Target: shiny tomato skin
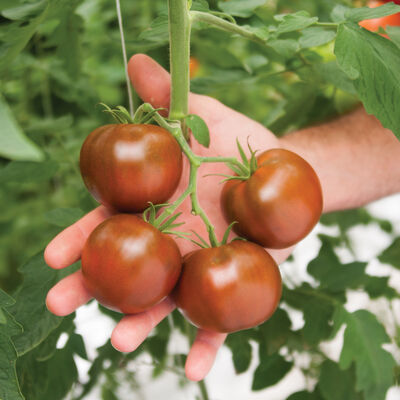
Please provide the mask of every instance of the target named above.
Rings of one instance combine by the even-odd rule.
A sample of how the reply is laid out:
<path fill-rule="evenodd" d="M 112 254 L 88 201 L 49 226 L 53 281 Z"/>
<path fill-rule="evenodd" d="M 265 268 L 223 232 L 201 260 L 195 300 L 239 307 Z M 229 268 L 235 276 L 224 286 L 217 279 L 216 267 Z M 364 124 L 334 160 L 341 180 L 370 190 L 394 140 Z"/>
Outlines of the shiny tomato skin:
<path fill-rule="evenodd" d="M 221 196 L 221 205 L 225 217 L 228 222 L 238 221 L 232 228 L 237 234 L 265 247 L 277 249 L 285 248 L 295 244 L 305 237 L 313 228 L 321 217 L 323 203 L 321 186 L 318 178 L 312 167 L 303 159 L 293 152 L 283 149 L 271 149 L 261 154 L 258 158 L 258 167 L 254 174 L 246 181 L 230 180 L 224 186 Z"/>
<path fill-rule="evenodd" d="M 93 131 L 86 139 L 81 149 L 80 158 L 80 167 L 82 176 L 86 186 L 95 199 L 107 207 L 122 212 L 141 212 L 149 206 L 149 202 L 156 204 L 165 203 L 175 191 L 179 183 L 182 172 L 182 153 L 179 145 L 168 131 L 160 127 L 152 125 L 130 124 L 115 124 L 100 127 Z"/>
<path fill-rule="evenodd" d="M 180 252 L 174 240 L 141 219 L 133 215 L 121 214 L 111 217 L 99 225 L 90 235 L 83 249 L 81 261 L 84 283 L 89 292 L 102 304 L 107 307 L 125 314 L 130 314 L 142 312 L 156 304 L 166 297 L 173 289 L 179 277 L 182 266 L 182 260 Z"/>
<path fill-rule="evenodd" d="M 198 327 L 210 331 L 225 333 L 233 332 L 257 326 L 270 318 L 278 306 L 282 290 L 281 278 L 278 266 L 269 254 L 261 247 L 253 243 L 237 240 L 229 244 L 214 248 L 201 249 L 192 253 L 185 257 L 181 277 L 173 293 L 173 297 L 179 309 L 188 320 Z"/>
<path fill-rule="evenodd" d="M 372 19 L 366 20 L 359 22 L 359 25 L 370 31 L 374 32 L 378 31 L 380 27 L 384 28 L 387 26 L 400 26 L 400 13 L 395 14 L 379 18 Z M 367 5 L 371 8 L 382 6 L 389 1 L 372 1 Z M 396 3 L 399 4 L 400 2 Z"/>

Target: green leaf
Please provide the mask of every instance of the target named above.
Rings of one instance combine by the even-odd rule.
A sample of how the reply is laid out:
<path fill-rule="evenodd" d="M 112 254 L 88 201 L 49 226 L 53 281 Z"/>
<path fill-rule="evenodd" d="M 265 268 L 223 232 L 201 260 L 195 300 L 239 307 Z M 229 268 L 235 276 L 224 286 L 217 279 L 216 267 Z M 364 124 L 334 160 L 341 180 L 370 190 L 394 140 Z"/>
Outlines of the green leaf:
<path fill-rule="evenodd" d="M 186 116 L 184 120 L 186 124 L 192 132 L 195 139 L 204 147 L 208 148 L 210 144 L 210 135 L 208 127 L 202 118 L 196 115 L 192 114 Z"/>
<path fill-rule="evenodd" d="M 392 244 L 379 255 L 378 258 L 382 263 L 389 264 L 398 269 L 400 269 L 400 237 L 399 237 L 394 240 Z"/>
<path fill-rule="evenodd" d="M 73 4 L 69 7 L 64 7 L 64 12 L 61 16 L 61 20 L 57 28 L 53 34 L 50 44 L 55 43 L 57 46 L 57 56 L 63 61 L 65 69 L 71 78 L 75 79 L 80 75 L 82 57 L 81 50 L 81 33 L 83 24 L 83 20 L 81 16 L 75 14 Z"/>
<path fill-rule="evenodd" d="M 325 400 L 355 400 L 359 398 L 355 391 L 354 384 L 355 382 L 353 370 L 344 371 L 340 369 L 338 364 L 330 360 L 326 360 L 322 365 L 319 380 L 319 389 Z"/>
<path fill-rule="evenodd" d="M 330 30 L 320 27 L 310 27 L 305 29 L 301 31 L 302 36 L 300 38 L 299 43 L 302 48 L 308 48 L 320 46 L 324 44 L 328 43 L 333 40 L 336 36 L 336 31 Z"/>
<path fill-rule="evenodd" d="M 273 49 L 280 55 L 286 58 L 290 58 L 294 56 L 300 48 L 299 45 L 298 41 L 292 39 L 278 40 L 269 40 L 268 45 Z"/>
<path fill-rule="evenodd" d="M 29 400 L 63 400 L 77 380 L 78 375 L 74 359 L 74 353 L 68 341 L 67 344 L 63 349 L 56 349 L 47 360 L 43 360 L 37 358 L 41 351 L 41 346 L 26 354 L 18 360 L 17 369 L 22 391 Z"/>
<path fill-rule="evenodd" d="M 398 292 L 393 288 L 389 286 L 389 277 L 383 277 L 369 276 L 367 275 L 365 280 L 363 289 L 367 292 L 370 297 L 374 299 L 380 297 L 385 297 L 391 299 L 398 298 L 399 296 Z"/>
<path fill-rule="evenodd" d="M 344 22 L 346 19 L 346 12 L 351 9 L 341 4 L 337 4 L 333 9 L 330 16 L 331 16 L 332 21 L 339 23 Z"/>
<path fill-rule="evenodd" d="M 287 400 L 325 400 L 327 399 L 322 399 L 317 393 L 313 393 L 305 391 L 301 391 L 293 394 L 286 399 Z"/>
<path fill-rule="evenodd" d="M 400 114 L 397 107 L 400 102 L 400 50 L 389 40 L 359 27 L 355 24 L 344 24 L 339 27 L 335 50 L 339 65 L 354 82 L 356 90 L 368 113 L 374 114 L 386 128 L 390 129 L 400 138 Z"/>
<path fill-rule="evenodd" d="M 35 183 L 44 181 L 48 180 L 56 174 L 58 167 L 57 163 L 53 161 L 37 162 L 28 162 L 12 161 L 5 167 L 0 170 L 0 184 L 11 183 L 16 183 L 20 184 L 25 183 Z"/>
<path fill-rule="evenodd" d="M 318 72 L 325 81 L 344 91 L 348 93 L 355 94 L 357 93 L 352 80 L 345 74 L 336 61 L 325 63 L 320 63 L 313 66 L 314 69 L 318 71 Z M 338 212 L 334 215 L 343 215 Z M 355 212 L 355 210 L 348 210 L 351 212 Z"/>
<path fill-rule="evenodd" d="M 10 337 L 21 332 L 22 328 L 14 319 L 5 308 L 12 306 L 16 302 L 13 298 L 0 289 L 0 310 L 1 314 L 0 329 L 0 399 L 20 400 L 24 399 L 21 393 L 18 382 L 16 372 L 16 366 L 17 354 L 13 343 Z"/>
<path fill-rule="evenodd" d="M 244 18 L 248 18 L 253 14 L 255 9 L 265 4 L 267 0 L 230 0 L 229 2 L 225 2 L 221 1 L 218 2 L 218 6 L 222 11 L 231 15 Z"/>
<path fill-rule="evenodd" d="M 379 18 L 390 15 L 400 12 L 400 6 L 392 2 L 388 3 L 378 7 L 372 8 L 367 7 L 353 8 L 348 9 L 345 13 L 346 19 L 350 21 L 357 22 L 365 20 Z"/>
<path fill-rule="evenodd" d="M 2 37 L 2 47 L 0 51 L 1 56 L 0 61 L 0 72 L 4 72 L 9 66 L 15 58 L 25 47 L 36 31 L 38 27 L 45 19 L 50 9 L 50 3 L 47 1 L 47 5 L 43 12 L 33 19 L 32 19 L 26 24 L 22 21 L 18 21 L 9 25 L 6 31 Z"/>
<path fill-rule="evenodd" d="M 280 21 L 276 33 L 279 34 L 300 30 L 306 28 L 311 25 L 312 25 L 318 21 L 318 17 L 311 17 L 309 13 L 305 11 L 301 11 L 291 14 L 274 16 L 276 20 Z"/>
<path fill-rule="evenodd" d="M 260 360 L 260 365 L 255 369 L 252 385 L 252 390 L 256 391 L 266 388 L 275 384 L 281 380 L 288 373 L 292 367 L 292 363 L 285 360 L 280 354 L 275 354 Z"/>
<path fill-rule="evenodd" d="M 9 295 L 0 288 L 0 307 L 4 308 L 12 305 L 15 304 L 15 300 Z"/>
<path fill-rule="evenodd" d="M 250 365 L 252 357 L 252 348 L 249 342 L 250 336 L 249 331 L 242 331 L 228 335 L 226 342 L 226 345 L 231 349 L 232 353 L 232 358 L 235 370 L 239 374 L 247 371 Z"/>
<path fill-rule="evenodd" d="M 195 78 L 191 80 L 191 91 L 201 94 L 208 94 L 218 90 L 230 89 L 235 85 L 240 85 L 245 83 L 251 77 L 248 73 L 242 70 L 230 70 L 212 69 L 210 76 L 204 77 Z"/>
<path fill-rule="evenodd" d="M 46 4 L 46 0 L 42 0 L 34 3 L 28 3 L 20 5 L 15 8 L 15 2 L 13 2 L 13 7 L 7 8 L 2 10 L 1 14 L 2 16 L 11 20 L 23 20 L 37 16 L 40 13 L 45 9 Z"/>
<path fill-rule="evenodd" d="M 9 107 L 1 95 L 0 96 L 0 156 L 13 160 L 36 161 L 40 161 L 44 159 L 44 154 L 31 140 L 26 137 L 17 123 Z"/>
<path fill-rule="evenodd" d="M 304 316 L 305 324 L 302 330 L 303 332 L 304 338 L 309 344 L 314 345 L 318 344 L 321 341 L 327 339 L 331 336 L 333 328 L 330 323 L 335 309 L 335 305 L 338 300 L 337 298 L 321 290 L 313 288 L 308 283 L 303 283 L 300 287 L 293 289 L 284 288 L 283 300 L 293 307 L 302 311 Z M 346 301 L 343 297 L 342 302 Z"/>
<path fill-rule="evenodd" d="M 308 264 L 307 271 L 320 282 L 320 288 L 333 292 L 338 292 L 343 291 L 348 288 L 356 288 L 362 284 L 365 276 L 365 270 L 368 263 L 354 262 L 348 264 L 342 265 L 339 259 L 336 255 L 331 245 L 328 241 L 324 241 L 317 257 Z"/>
<path fill-rule="evenodd" d="M 390 342 L 389 338 L 385 331 L 384 327 L 378 322 L 375 315 L 365 310 L 359 310 L 353 313 L 348 313 L 344 308 L 340 307 L 335 311 L 334 322 L 336 331 L 344 322 L 347 326 L 344 333 L 344 341 L 339 363 L 341 369 L 348 369 L 354 361 L 356 368 L 356 391 L 363 391 L 366 400 L 384 400 L 386 392 L 393 383 L 393 377 L 395 362 L 391 354 L 386 351 L 382 348 L 382 344 Z"/>
<path fill-rule="evenodd" d="M 397 45 L 396 46 L 400 48 L 400 27 L 390 26 L 386 26 L 386 31 L 388 34 L 393 43 Z"/>
<path fill-rule="evenodd" d="M 2 11 L 11 8 L 15 6 L 15 0 L 0 0 L 0 11 Z"/>
<path fill-rule="evenodd" d="M 49 223 L 56 226 L 63 227 L 63 228 L 71 225 L 74 223 L 84 215 L 84 213 L 81 209 L 77 208 L 58 208 L 49 211 L 45 213 L 45 220 Z"/>
<path fill-rule="evenodd" d="M 121 361 L 127 358 L 134 358 L 138 356 L 143 350 L 144 346 L 140 346 L 135 352 L 131 353 L 127 356 L 121 353 L 114 349 L 108 340 L 107 343 L 97 349 L 97 358 L 93 361 L 89 371 L 89 378 L 88 382 L 83 385 L 83 390 L 78 399 L 80 400 L 86 398 L 87 394 L 97 385 L 100 379 L 105 372 L 109 370 L 120 370 Z M 108 369 L 104 369 L 104 365 L 107 360 L 111 365 Z"/>
<path fill-rule="evenodd" d="M 62 318 L 56 316 L 50 313 L 46 308 L 45 299 L 48 292 L 60 279 L 68 275 L 73 271 L 77 270 L 77 265 L 61 270 L 53 270 L 45 264 L 42 252 L 32 258 L 19 269 L 24 278 L 22 286 L 17 291 L 14 296 L 16 303 L 9 308 L 10 312 L 23 327 L 24 332 L 13 337 L 13 339 L 18 355 L 22 355 L 35 347 L 39 344 L 56 328 L 61 324 Z"/>
<path fill-rule="evenodd" d="M 261 333 L 260 337 L 261 343 L 266 350 L 267 354 L 272 354 L 277 352 L 286 344 L 290 334 L 291 322 L 287 313 L 285 310 L 279 308 L 273 315 L 270 319 L 258 327 L 258 331 Z"/>
<path fill-rule="evenodd" d="M 196 11 L 201 11 L 205 12 L 209 11 L 209 5 L 207 1 L 208 0 L 194 0 L 192 5 L 191 10 Z"/>
<path fill-rule="evenodd" d="M 74 354 L 76 354 L 83 359 L 88 360 L 88 358 L 85 345 L 83 339 L 83 337 L 79 334 L 73 333 L 70 337 L 69 341 L 68 342 L 68 347 L 69 345 Z"/>
<path fill-rule="evenodd" d="M 25 400 L 20 390 L 16 374 L 16 366 L 17 354 L 12 342 L 8 336 L 3 333 L 3 329 L 0 325 L 0 399 L 11 400 Z"/>
<path fill-rule="evenodd" d="M 169 38 L 168 21 L 168 15 L 161 15 L 155 19 L 146 30 L 143 31 L 139 36 L 139 40 L 147 41 L 156 43 L 160 44 L 167 43 Z"/>

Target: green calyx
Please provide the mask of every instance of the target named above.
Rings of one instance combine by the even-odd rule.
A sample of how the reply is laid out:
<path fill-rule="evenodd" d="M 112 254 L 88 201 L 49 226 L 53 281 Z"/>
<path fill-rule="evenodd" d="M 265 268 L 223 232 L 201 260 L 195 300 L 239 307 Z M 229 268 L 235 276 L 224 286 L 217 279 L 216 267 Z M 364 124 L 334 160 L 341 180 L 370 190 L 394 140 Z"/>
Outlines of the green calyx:
<path fill-rule="evenodd" d="M 104 103 L 99 104 L 104 107 L 103 112 L 109 113 L 115 119 L 117 123 L 122 124 L 150 124 L 153 120 L 153 118 L 158 111 L 165 110 L 164 108 L 152 109 L 152 107 L 150 112 L 146 112 L 145 110 L 148 105 L 143 105 L 139 107 L 133 117 L 131 116 L 129 112 L 126 108 L 122 106 L 117 106 L 114 110 Z"/>
<path fill-rule="evenodd" d="M 162 208 L 170 204 L 165 204 L 155 205 L 150 202 L 150 206 L 143 212 L 143 220 L 148 223 L 152 225 L 163 233 L 168 234 L 172 234 L 178 237 L 187 239 L 188 233 L 175 230 L 184 224 L 184 222 L 178 223 L 175 221 L 181 216 L 182 212 L 177 213 L 167 218 L 157 218 L 157 212 Z"/>
<path fill-rule="evenodd" d="M 240 163 L 235 163 L 227 162 L 226 165 L 237 175 L 220 175 L 226 178 L 221 182 L 225 182 L 231 180 L 242 180 L 244 181 L 249 179 L 258 168 L 257 160 L 256 156 L 257 152 L 252 149 L 248 141 L 247 145 L 251 155 L 249 160 L 245 153 L 238 139 L 236 140 L 239 152 L 242 162 Z"/>

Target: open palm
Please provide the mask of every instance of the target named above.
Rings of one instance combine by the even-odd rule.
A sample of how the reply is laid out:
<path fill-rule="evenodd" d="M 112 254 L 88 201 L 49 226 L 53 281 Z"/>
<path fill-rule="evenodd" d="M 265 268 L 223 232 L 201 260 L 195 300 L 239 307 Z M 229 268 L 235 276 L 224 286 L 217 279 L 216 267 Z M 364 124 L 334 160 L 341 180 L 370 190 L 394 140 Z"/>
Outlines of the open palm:
<path fill-rule="evenodd" d="M 279 147 L 279 140 L 262 125 L 227 107 L 216 100 L 209 97 L 191 94 L 190 99 L 190 113 L 198 115 L 204 119 L 210 129 L 211 139 L 210 148 L 206 149 L 193 141 L 192 148 L 197 155 L 207 156 L 239 157 L 236 138 L 244 145 L 249 141 L 253 149 L 258 150 Z M 50 267 L 60 269 L 68 266 L 80 259 L 82 249 L 87 238 L 94 228 L 111 214 L 101 205 L 77 222 L 60 233 L 47 247 L 45 253 L 45 260 Z M 156 108 L 168 108 L 170 93 L 170 78 L 168 72 L 146 55 L 136 55 L 129 61 L 129 73 L 134 87 L 143 100 L 150 103 Z M 149 310 L 139 314 L 125 316 L 115 327 L 111 339 L 113 346 L 118 350 L 125 352 L 133 351 L 142 343 L 153 328 L 175 308 L 172 300 L 168 298 Z M 221 177 L 204 175 L 229 173 L 228 167 L 220 164 L 203 164 L 200 170 L 198 185 L 198 196 L 201 204 L 216 229 L 217 237 L 221 238 L 227 227 L 220 210 L 219 201 L 222 188 Z M 70 314 L 92 298 L 84 286 L 80 270 L 62 280 L 49 291 L 47 298 L 48 309 L 56 315 L 64 316 Z M 223 344 L 227 335 L 199 330 L 197 336 L 188 356 L 186 364 L 186 375 L 190 380 L 202 380 L 211 368 L 219 347 Z M 201 220 L 191 214 L 190 201 L 185 201 L 179 209 L 182 213 L 180 220 L 185 223 L 184 231 L 194 230 L 206 238 L 206 230 Z M 176 197 L 186 189 L 188 182 L 189 165 L 185 162 L 183 175 L 176 193 Z M 195 247 L 190 241 L 178 239 L 178 243 L 183 254 L 193 251 Z M 290 250 L 270 252 L 278 263 L 285 260 Z"/>

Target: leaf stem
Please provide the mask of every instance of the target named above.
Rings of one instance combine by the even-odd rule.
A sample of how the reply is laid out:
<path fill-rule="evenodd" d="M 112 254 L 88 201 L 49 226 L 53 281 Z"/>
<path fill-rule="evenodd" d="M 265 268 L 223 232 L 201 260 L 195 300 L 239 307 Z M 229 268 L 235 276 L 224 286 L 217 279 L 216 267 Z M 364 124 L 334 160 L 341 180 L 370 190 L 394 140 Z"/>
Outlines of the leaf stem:
<path fill-rule="evenodd" d="M 340 25 L 338 23 L 322 22 L 317 22 L 313 25 L 324 27 L 327 27 L 336 28 Z"/>
<path fill-rule="evenodd" d="M 202 380 L 198 382 L 198 385 L 201 393 L 202 399 L 203 400 L 208 400 L 210 399 L 208 393 L 206 385 L 204 380 Z"/>
<path fill-rule="evenodd" d="M 212 14 L 198 11 L 191 11 L 190 14 L 193 21 L 197 21 L 206 23 L 219 29 L 230 33 L 237 34 L 248 39 L 261 44 L 265 45 L 266 41 L 261 38 L 254 33 L 234 23 L 228 21 Z"/>

